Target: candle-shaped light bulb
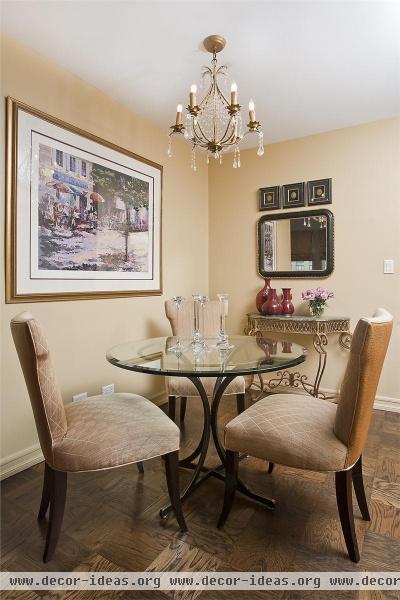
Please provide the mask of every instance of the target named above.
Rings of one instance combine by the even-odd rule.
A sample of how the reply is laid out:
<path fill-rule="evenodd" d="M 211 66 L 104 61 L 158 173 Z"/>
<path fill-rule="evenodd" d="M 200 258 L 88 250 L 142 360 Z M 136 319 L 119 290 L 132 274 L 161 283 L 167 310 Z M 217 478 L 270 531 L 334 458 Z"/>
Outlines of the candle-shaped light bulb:
<path fill-rule="evenodd" d="M 238 103 L 237 94 L 237 86 L 236 82 L 232 82 L 231 87 L 231 105 L 235 105 Z"/>
<path fill-rule="evenodd" d="M 196 84 L 192 84 L 190 88 L 190 106 L 192 109 L 195 105 L 196 107 L 196 98 L 197 88 Z"/>
<path fill-rule="evenodd" d="M 178 104 L 177 106 L 176 121 L 176 125 L 181 125 L 182 123 L 182 104 Z"/>
<path fill-rule="evenodd" d="M 249 104 L 249 116 L 250 122 L 255 122 L 255 107 L 254 103 L 252 99 L 250 99 Z"/>

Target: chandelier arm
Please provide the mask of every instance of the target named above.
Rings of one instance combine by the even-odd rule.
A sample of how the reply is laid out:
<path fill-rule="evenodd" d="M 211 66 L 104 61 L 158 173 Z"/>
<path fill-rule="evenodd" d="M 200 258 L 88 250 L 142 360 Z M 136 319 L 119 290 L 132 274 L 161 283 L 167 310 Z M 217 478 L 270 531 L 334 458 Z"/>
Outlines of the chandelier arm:
<path fill-rule="evenodd" d="M 196 125 L 193 126 L 193 132 L 198 139 L 202 140 L 202 142 L 208 145 L 208 144 L 213 141 L 211 139 L 210 141 L 204 132 L 198 120 L 196 124 Z M 199 130 L 202 137 L 200 137 L 196 130 L 196 128 Z"/>
<path fill-rule="evenodd" d="M 193 126 L 193 131 L 195 138 L 201 141 L 201 143 L 208 144 L 210 141 L 207 137 L 203 131 L 199 122 L 197 122 L 196 125 Z M 196 127 L 198 129 L 201 135 L 196 131 Z"/>
<path fill-rule="evenodd" d="M 232 122 L 233 118 L 233 116 L 232 116 L 229 121 L 225 131 L 224 133 L 220 139 L 219 144 L 224 145 L 231 140 L 235 139 L 236 141 L 237 137 L 235 134 L 235 128 Z M 233 130 L 227 138 L 228 131 L 232 126 Z"/>
<path fill-rule="evenodd" d="M 197 135 L 199 134 L 196 134 L 195 137 L 192 138 L 193 142 L 198 146 L 202 148 L 208 148 L 208 141 L 206 138 L 202 138 Z"/>
<path fill-rule="evenodd" d="M 215 86 L 218 94 L 223 102 L 226 106 L 230 106 L 230 103 L 220 88 L 218 84 L 217 79 L 215 79 Z"/>

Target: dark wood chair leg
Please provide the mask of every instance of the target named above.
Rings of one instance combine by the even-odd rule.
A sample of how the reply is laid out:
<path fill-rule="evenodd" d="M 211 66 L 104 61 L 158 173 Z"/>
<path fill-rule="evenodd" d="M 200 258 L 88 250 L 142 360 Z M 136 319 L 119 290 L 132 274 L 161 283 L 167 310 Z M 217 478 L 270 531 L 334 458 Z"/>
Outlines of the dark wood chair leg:
<path fill-rule="evenodd" d="M 237 486 L 238 473 L 239 453 L 226 450 L 226 465 L 225 463 L 226 473 L 224 502 L 217 526 L 219 528 L 223 527 L 231 510 L 233 503 Z"/>
<path fill-rule="evenodd" d="M 141 474 L 144 474 L 144 466 L 143 462 L 139 461 L 141 462 L 136 463 L 137 465 L 138 472 Z"/>
<path fill-rule="evenodd" d="M 180 402 L 180 423 L 184 423 L 187 405 L 187 397 L 181 397 Z"/>
<path fill-rule="evenodd" d="M 269 475 L 270 474 L 273 472 L 274 467 L 274 463 L 270 462 L 268 462 L 268 467 L 267 471 Z"/>
<path fill-rule="evenodd" d="M 45 462 L 45 466 L 43 482 L 43 486 L 41 502 L 38 514 L 38 520 L 41 520 L 45 518 L 50 502 L 51 492 L 51 488 L 52 476 L 50 467 Z"/>
<path fill-rule="evenodd" d="M 174 396 L 169 396 L 168 399 L 168 415 L 171 420 L 175 422 L 176 412 L 176 397 Z"/>
<path fill-rule="evenodd" d="M 362 470 L 362 457 L 360 457 L 353 467 L 352 470 L 352 474 L 353 484 L 357 500 L 362 516 L 363 520 L 369 521 L 371 520 L 368 507 L 364 486 Z"/>
<path fill-rule="evenodd" d="M 62 524 L 66 499 L 67 483 L 67 472 L 55 471 L 49 467 L 51 473 L 50 477 L 51 481 L 50 506 L 50 514 L 43 560 L 45 562 L 51 560 L 54 554 L 57 544 Z"/>
<path fill-rule="evenodd" d="M 236 395 L 237 407 L 237 413 L 240 414 L 245 411 L 245 394 L 243 393 Z"/>
<path fill-rule="evenodd" d="M 335 474 L 336 496 L 341 525 L 349 556 L 352 562 L 359 562 L 360 558 L 355 530 L 352 502 L 352 470 L 351 470 L 336 472 Z"/>
<path fill-rule="evenodd" d="M 171 503 L 178 523 L 181 531 L 186 533 L 187 529 L 183 513 L 180 495 L 179 478 L 179 452 L 175 451 L 163 456 L 165 463 L 167 485 Z"/>

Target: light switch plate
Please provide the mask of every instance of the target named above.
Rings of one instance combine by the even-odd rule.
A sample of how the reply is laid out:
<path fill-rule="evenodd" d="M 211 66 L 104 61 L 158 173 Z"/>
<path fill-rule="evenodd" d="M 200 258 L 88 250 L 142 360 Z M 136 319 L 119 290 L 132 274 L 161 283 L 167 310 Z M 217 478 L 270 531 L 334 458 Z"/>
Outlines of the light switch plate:
<path fill-rule="evenodd" d="M 390 274 L 394 273 L 394 260 L 392 259 L 384 259 L 383 263 L 383 270 L 384 274 Z"/>

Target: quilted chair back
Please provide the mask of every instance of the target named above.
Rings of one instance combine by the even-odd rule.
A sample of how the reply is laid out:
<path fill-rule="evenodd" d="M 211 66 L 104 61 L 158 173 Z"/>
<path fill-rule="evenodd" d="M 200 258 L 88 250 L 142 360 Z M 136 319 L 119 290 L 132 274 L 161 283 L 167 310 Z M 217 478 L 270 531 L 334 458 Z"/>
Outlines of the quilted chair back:
<path fill-rule="evenodd" d="M 55 441 L 63 437 L 67 430 L 67 422 L 61 394 L 57 383 L 47 342 L 38 322 L 30 313 L 24 312 L 11 319 L 11 330 L 30 398 L 40 442 L 41 448 L 47 463 L 52 467 L 53 461 L 53 445 Z"/>
<path fill-rule="evenodd" d="M 371 319 L 363 318 L 358 322 L 353 335 L 349 359 L 341 389 L 334 427 L 334 433 L 348 448 L 347 466 L 351 466 L 356 462 L 362 453 L 366 440 L 372 414 L 373 406 L 378 384 L 390 338 L 393 324 L 393 317 L 385 309 L 378 309 Z"/>
<path fill-rule="evenodd" d="M 194 320 L 194 301 L 184 301 L 180 307 L 179 328 L 178 332 L 177 313 L 177 308 L 172 300 L 165 301 L 165 309 L 166 315 L 170 322 L 172 330 L 174 336 L 178 335 L 183 338 L 191 338 L 194 330 L 193 324 Z M 206 303 L 204 310 L 204 333 L 205 337 L 216 337 L 220 330 L 220 304 L 219 300 L 212 300 Z M 226 315 L 228 311 L 228 303 L 226 300 Z M 200 308 L 200 313 L 203 311 Z"/>

